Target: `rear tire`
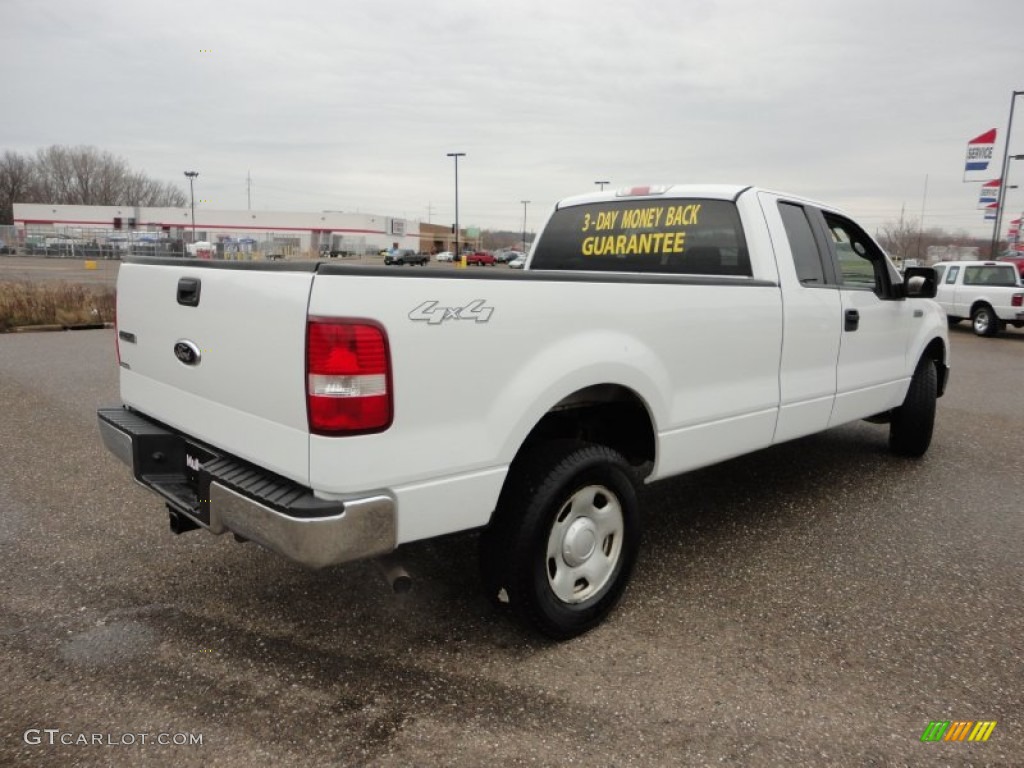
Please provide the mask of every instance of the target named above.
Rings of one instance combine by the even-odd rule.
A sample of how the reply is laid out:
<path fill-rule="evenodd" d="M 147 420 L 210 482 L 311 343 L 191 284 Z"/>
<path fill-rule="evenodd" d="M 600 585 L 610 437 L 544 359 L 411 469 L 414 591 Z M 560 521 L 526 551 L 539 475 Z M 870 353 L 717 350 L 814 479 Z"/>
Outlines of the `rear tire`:
<path fill-rule="evenodd" d="M 893 454 L 915 458 L 923 456 L 930 446 L 933 432 L 938 385 L 938 377 L 934 360 L 925 357 L 918 364 L 903 404 L 892 412 L 889 443 L 890 450 Z"/>
<path fill-rule="evenodd" d="M 637 556 L 641 527 L 632 469 L 620 454 L 605 446 L 565 440 L 546 444 L 513 464 L 491 523 L 481 537 L 481 572 L 490 597 L 500 603 L 508 603 L 519 621 L 553 639 L 566 640 L 594 628 L 613 610 L 627 586 Z"/>
<path fill-rule="evenodd" d="M 975 334 L 984 337 L 988 337 L 995 336 L 998 332 L 1000 323 L 998 318 L 993 310 L 990 306 L 983 304 L 976 308 L 972 314 L 972 326 Z"/>

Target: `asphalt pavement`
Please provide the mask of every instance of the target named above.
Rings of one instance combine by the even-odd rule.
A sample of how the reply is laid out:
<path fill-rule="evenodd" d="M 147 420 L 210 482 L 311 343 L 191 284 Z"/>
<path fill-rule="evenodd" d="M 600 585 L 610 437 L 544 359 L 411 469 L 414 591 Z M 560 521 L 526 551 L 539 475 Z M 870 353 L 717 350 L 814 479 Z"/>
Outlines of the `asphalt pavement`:
<path fill-rule="evenodd" d="M 580 639 L 552 645 L 527 634 L 485 600 L 478 590 L 474 533 L 413 545 L 403 555 L 415 585 L 404 596 L 390 593 L 372 562 L 311 572 L 251 545 L 199 532 L 173 536 L 161 505 L 102 447 L 95 424 L 95 408 L 118 402 L 113 335 L 111 331 L 0 335 L 0 765 L 347 766 L 1024 766 L 1024 387 L 1024 333 L 977 339 L 965 325 L 952 331 L 953 369 L 949 392 L 940 402 L 933 449 L 921 460 L 896 459 L 886 453 L 886 428 L 864 423 L 846 426 L 657 484 L 645 490 L 646 536 L 634 582 L 611 620 Z M 931 721 L 997 721 L 988 741 L 925 743 L 920 738 Z"/>

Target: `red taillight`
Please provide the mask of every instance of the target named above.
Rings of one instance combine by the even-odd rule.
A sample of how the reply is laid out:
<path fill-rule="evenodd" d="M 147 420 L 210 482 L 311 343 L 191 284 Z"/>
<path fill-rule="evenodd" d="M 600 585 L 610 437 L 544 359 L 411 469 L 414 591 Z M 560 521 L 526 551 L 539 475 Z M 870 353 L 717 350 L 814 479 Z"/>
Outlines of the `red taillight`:
<path fill-rule="evenodd" d="M 1024 294 L 1017 293 L 1012 296 L 1011 301 L 1012 306 L 1017 307 L 1021 307 L 1024 300 Z"/>
<path fill-rule="evenodd" d="M 391 425 L 392 413 L 390 363 L 386 335 L 382 327 L 362 321 L 311 318 L 307 324 L 307 407 L 309 428 L 312 433 L 327 435 L 355 434 L 382 431 Z"/>

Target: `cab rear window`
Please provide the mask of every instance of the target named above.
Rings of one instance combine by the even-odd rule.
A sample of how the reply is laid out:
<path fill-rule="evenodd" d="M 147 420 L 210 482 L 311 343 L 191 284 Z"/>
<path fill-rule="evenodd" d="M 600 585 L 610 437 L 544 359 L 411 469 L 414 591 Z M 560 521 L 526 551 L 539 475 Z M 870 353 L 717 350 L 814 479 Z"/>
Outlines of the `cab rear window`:
<path fill-rule="evenodd" d="M 731 201 L 699 199 L 670 199 L 666 200 L 618 200 L 562 208 L 554 213 L 536 246 L 530 266 L 531 270 L 577 270 L 706 275 L 752 276 L 751 265 L 738 213 Z"/>
<path fill-rule="evenodd" d="M 991 286 L 1014 287 L 1018 285 L 1018 277 L 1015 269 L 1010 265 L 986 265 L 982 266 L 969 266 L 965 267 L 964 285 L 986 285 Z"/>

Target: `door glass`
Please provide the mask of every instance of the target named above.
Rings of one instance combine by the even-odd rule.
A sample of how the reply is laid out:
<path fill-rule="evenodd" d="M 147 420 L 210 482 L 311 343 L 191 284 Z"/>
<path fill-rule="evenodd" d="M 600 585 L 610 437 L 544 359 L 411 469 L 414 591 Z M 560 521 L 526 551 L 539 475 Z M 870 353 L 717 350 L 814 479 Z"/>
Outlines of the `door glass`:
<path fill-rule="evenodd" d="M 852 222 L 825 211 L 824 215 L 835 248 L 841 281 L 844 287 L 870 289 L 881 295 L 885 295 L 888 283 L 885 258 L 880 250 L 863 231 Z"/>
<path fill-rule="evenodd" d="M 790 245 L 799 282 L 804 286 L 822 286 L 826 282 L 820 254 L 805 210 L 801 205 L 779 202 L 779 209 Z"/>

